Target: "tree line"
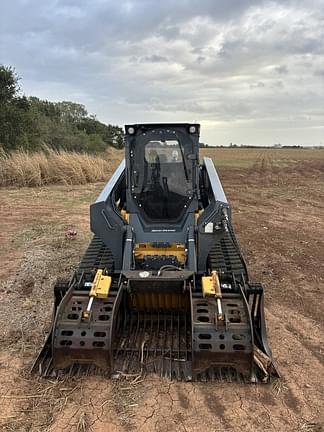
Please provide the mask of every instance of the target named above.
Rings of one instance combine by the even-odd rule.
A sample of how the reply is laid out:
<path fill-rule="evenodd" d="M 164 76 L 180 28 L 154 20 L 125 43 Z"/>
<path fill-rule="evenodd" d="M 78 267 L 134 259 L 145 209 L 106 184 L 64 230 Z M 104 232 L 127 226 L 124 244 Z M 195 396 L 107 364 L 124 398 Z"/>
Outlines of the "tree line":
<path fill-rule="evenodd" d="M 119 126 L 102 123 L 93 116 L 88 113 L 84 105 L 68 101 L 58 102 L 52 102 L 34 97 L 27 97 L 23 95 L 19 84 L 20 80 L 14 68 L 10 66 L 0 65 L 0 148 L 7 152 L 19 149 L 30 151 L 36 151 L 46 146 L 56 150 L 62 149 L 80 152 L 101 152 L 111 146 L 117 148 L 123 148 L 123 131 Z"/>

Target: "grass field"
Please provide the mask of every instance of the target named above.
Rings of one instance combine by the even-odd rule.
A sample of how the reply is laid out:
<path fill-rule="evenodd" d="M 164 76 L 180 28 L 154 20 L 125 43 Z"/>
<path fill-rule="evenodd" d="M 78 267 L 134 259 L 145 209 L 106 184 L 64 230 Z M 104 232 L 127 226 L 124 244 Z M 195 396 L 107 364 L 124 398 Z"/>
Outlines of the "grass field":
<path fill-rule="evenodd" d="M 104 181 L 111 172 L 111 167 L 116 166 L 122 159 L 125 153 L 121 150 L 111 149 L 103 154 L 97 155 L 82 154 L 64 151 L 54 151 L 46 147 L 44 150 L 31 154 L 24 151 L 17 151 L 9 155 L 0 152 L 0 186 L 43 186 L 53 184 L 84 184 Z M 310 162 L 324 165 L 324 149 L 313 150 L 309 149 L 263 149 L 259 148 L 248 149 L 218 148 L 216 149 L 201 149 L 201 157 L 207 156 L 213 158 L 217 167 L 265 169 L 287 168 Z"/>
<path fill-rule="evenodd" d="M 206 156 L 212 158 L 218 167 L 243 168 L 251 168 L 261 166 L 262 164 L 269 165 L 273 167 L 283 167 L 306 162 L 310 162 L 319 161 L 320 163 L 324 163 L 324 149 L 295 149 L 249 148 L 245 149 L 233 148 L 219 148 L 213 149 L 209 148 L 205 148 L 200 151 L 202 157 Z"/>
<path fill-rule="evenodd" d="M 96 377 L 59 380 L 37 378 L 29 374 L 31 364 L 42 344 L 50 323 L 52 303 L 52 285 L 58 276 L 71 274 L 89 242 L 89 204 L 94 201 L 103 186 L 103 182 L 78 185 L 60 184 L 37 187 L 0 187 L 0 263 L 0 431 L 80 431 L 108 432 L 136 430 L 145 432 L 196 431 L 226 432 L 231 431 L 274 431 L 319 432 L 324 430 L 323 398 L 324 392 L 323 296 L 324 288 L 323 264 L 324 250 L 324 150 L 203 149 L 202 155 L 209 155 L 217 163 L 225 191 L 233 207 L 234 225 L 253 280 L 263 282 L 266 290 L 266 315 L 271 346 L 282 378 L 273 385 L 245 385 L 233 383 L 188 383 L 172 382 L 153 376 L 144 376 L 138 381 L 131 377 L 122 381 Z M 109 163 L 108 178 L 118 162 L 118 158 Z M 78 232 L 75 240 L 66 235 L 70 228 Z"/>

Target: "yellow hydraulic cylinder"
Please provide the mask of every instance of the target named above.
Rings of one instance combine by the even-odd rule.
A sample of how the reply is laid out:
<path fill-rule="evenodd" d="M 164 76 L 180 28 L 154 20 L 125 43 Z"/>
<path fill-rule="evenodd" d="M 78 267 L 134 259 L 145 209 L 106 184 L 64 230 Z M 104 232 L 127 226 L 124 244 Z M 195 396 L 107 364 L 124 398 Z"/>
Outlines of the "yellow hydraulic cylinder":
<path fill-rule="evenodd" d="M 222 296 L 221 287 L 217 271 L 212 271 L 211 275 L 202 277 L 202 288 L 203 296 L 205 297 L 210 296 L 215 298 L 216 299 L 217 307 L 217 319 L 220 320 L 224 320 L 224 315 L 222 309 L 222 305 L 221 300 Z"/>
<path fill-rule="evenodd" d="M 221 289 L 219 279 L 217 272 L 218 271 L 212 271 L 212 274 L 209 276 L 203 276 L 202 279 L 202 287 L 203 295 L 204 297 L 209 296 L 218 297 L 222 297 Z"/>
<path fill-rule="evenodd" d="M 103 270 L 99 269 L 96 273 L 94 280 L 93 280 L 89 294 L 89 300 L 86 311 L 83 312 L 83 319 L 89 319 L 91 311 L 94 298 L 104 299 L 108 297 L 111 284 L 112 280 L 111 276 L 105 275 L 103 274 Z"/>
<path fill-rule="evenodd" d="M 101 298 L 106 298 L 108 297 L 112 279 L 111 276 L 105 275 L 103 275 L 103 270 L 99 268 L 96 273 L 89 295 L 94 297 Z"/>

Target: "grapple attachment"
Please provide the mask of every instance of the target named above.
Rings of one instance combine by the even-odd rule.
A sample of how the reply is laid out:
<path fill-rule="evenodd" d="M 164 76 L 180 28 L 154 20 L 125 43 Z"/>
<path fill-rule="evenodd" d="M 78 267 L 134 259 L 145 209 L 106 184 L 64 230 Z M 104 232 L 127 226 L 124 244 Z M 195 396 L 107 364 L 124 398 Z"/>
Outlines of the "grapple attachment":
<path fill-rule="evenodd" d="M 85 317 L 91 291 L 90 284 L 84 277 L 72 279 L 69 285 L 57 285 L 55 290 L 57 309 L 51 334 L 33 369 L 46 376 L 64 373 L 101 373 L 109 375 L 119 373 L 157 373 L 170 379 L 189 380 L 221 379 L 251 381 L 267 381 L 276 374 L 267 348 L 262 311 L 262 290 L 260 286 L 242 287 L 238 283 L 235 291 L 226 284 L 222 292 L 221 303 L 222 316 L 219 312 L 218 297 L 205 295 L 189 270 L 163 272 L 133 271 L 124 272 L 118 279 L 113 278 L 108 297 L 93 299 L 90 317 Z"/>

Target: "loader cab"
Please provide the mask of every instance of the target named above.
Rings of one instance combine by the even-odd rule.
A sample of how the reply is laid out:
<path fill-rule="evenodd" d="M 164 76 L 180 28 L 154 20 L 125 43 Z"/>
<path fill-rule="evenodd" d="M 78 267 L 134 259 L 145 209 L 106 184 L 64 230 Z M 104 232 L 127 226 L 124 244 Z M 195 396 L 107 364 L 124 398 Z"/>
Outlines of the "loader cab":
<path fill-rule="evenodd" d="M 127 195 L 127 211 L 131 213 L 140 213 L 141 218 L 148 224 L 158 225 L 168 223 L 181 223 L 186 213 L 194 208 L 197 195 L 196 187 L 197 183 L 199 138 L 199 124 L 158 124 L 150 125 L 129 125 L 125 126 L 126 147 Z"/>

